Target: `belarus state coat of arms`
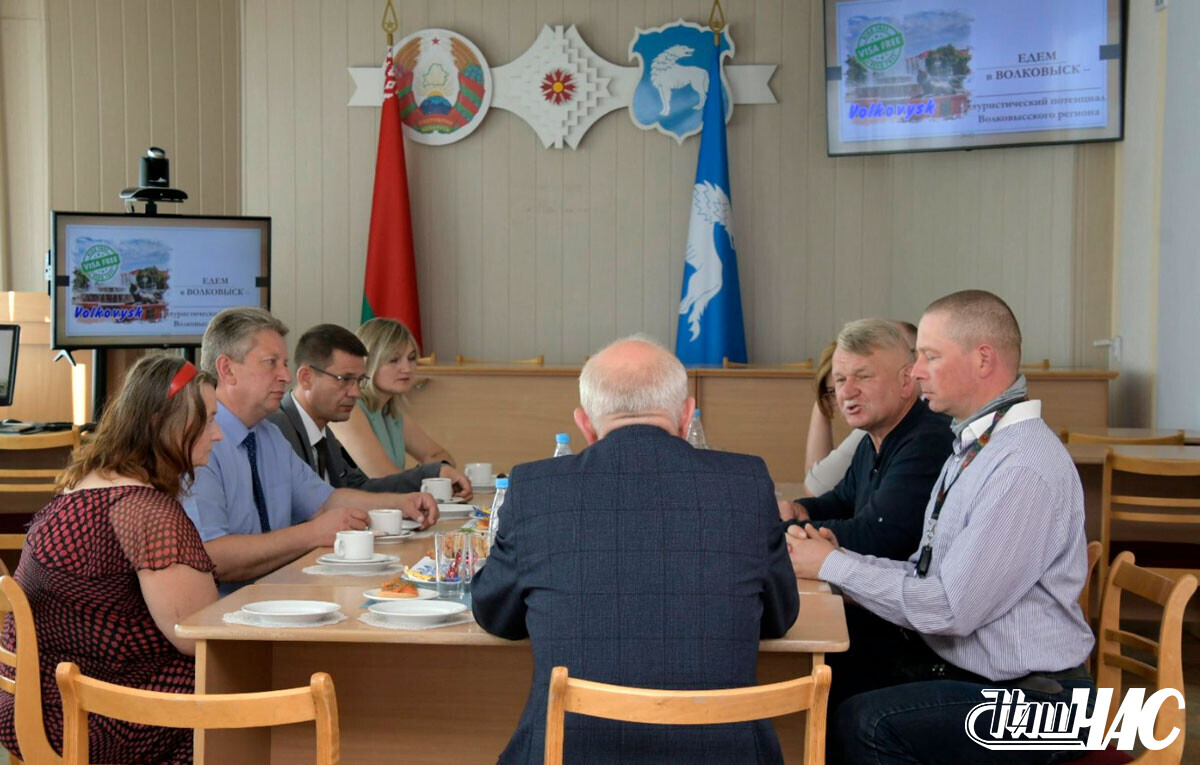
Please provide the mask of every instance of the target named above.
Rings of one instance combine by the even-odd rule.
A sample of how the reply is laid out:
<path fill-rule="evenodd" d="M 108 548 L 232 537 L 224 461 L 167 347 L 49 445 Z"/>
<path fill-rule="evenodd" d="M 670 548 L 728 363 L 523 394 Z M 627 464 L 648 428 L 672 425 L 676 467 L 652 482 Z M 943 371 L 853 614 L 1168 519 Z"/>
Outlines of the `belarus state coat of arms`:
<path fill-rule="evenodd" d="M 423 29 L 401 40 L 396 47 L 395 59 L 399 105 L 407 136 L 416 142 L 435 145 L 452 143 L 469 135 L 481 122 L 489 106 L 493 90 L 490 70 L 481 52 L 472 42 L 457 33 L 443 29 Z"/>

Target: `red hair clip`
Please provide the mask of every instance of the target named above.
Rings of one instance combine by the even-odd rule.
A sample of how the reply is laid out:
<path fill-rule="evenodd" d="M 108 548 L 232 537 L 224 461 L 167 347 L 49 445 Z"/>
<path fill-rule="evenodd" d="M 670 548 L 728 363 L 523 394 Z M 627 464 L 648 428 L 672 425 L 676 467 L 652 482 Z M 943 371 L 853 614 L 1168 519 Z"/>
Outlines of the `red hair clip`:
<path fill-rule="evenodd" d="M 167 399 L 171 399 L 186 385 L 195 378 L 197 371 L 194 365 L 190 361 L 186 361 L 175 374 L 169 386 Z"/>

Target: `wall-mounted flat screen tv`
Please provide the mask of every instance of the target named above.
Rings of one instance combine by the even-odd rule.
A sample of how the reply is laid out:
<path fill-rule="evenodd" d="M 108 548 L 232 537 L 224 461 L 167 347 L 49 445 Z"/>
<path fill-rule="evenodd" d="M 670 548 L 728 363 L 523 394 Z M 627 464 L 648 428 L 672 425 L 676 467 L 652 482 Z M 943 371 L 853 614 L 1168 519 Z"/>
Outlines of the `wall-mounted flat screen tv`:
<path fill-rule="evenodd" d="M 831 156 L 861 154 L 967 149 L 1018 145 L 1117 140 L 1123 137 L 1124 7 L 1122 0 L 825 0 L 825 40 L 828 152 Z"/>
<path fill-rule="evenodd" d="M 198 347 L 211 317 L 231 306 L 270 306 L 270 218 L 261 217 L 235 217 L 160 215 L 155 216 L 54 211 L 52 215 L 53 337 L 54 348 L 79 349 L 106 347 Z"/>

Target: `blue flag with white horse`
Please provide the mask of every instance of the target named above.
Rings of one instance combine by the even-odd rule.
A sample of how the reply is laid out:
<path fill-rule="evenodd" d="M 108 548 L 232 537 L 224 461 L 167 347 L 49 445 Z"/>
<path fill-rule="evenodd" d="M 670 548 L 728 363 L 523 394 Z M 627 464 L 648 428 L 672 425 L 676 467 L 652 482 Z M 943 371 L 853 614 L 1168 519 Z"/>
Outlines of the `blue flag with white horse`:
<path fill-rule="evenodd" d="M 721 47 L 710 45 L 708 49 L 708 92 L 703 104 L 703 123 L 690 219 L 676 342 L 676 354 L 685 365 L 720 365 L 723 358 L 746 363 L 747 356 L 733 226 L 725 118 L 726 106 L 720 71 Z M 711 44 L 712 32 L 706 32 Z"/>

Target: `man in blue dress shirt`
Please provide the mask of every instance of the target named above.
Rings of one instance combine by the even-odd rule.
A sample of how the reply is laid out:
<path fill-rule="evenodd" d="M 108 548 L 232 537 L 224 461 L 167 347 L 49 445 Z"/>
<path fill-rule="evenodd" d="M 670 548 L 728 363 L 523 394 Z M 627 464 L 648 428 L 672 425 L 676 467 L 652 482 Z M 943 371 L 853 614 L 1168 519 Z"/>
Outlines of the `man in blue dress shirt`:
<path fill-rule="evenodd" d="M 208 464 L 197 469 L 195 480 L 184 502 L 185 510 L 196 526 L 215 565 L 222 592 L 228 592 L 287 563 L 315 547 L 331 545 L 338 530 L 367 528 L 369 508 L 398 508 L 425 527 L 437 522 L 437 504 L 429 494 L 372 493 L 350 489 L 334 489 L 298 457 L 278 427 L 265 419 L 279 407 L 291 376 L 287 366 L 286 325 L 261 308 L 241 307 L 226 309 L 213 318 L 203 337 L 201 367 L 218 378 L 216 419 L 225 437 L 215 445 Z"/>
<path fill-rule="evenodd" d="M 810 526 L 788 530 L 792 561 L 799 575 L 824 579 L 886 622 L 887 630 L 850 630 L 851 648 L 833 669 L 833 686 L 846 701 L 830 712 L 830 761 L 886 763 L 1049 762 L 1079 754 L 1016 748 L 984 748 L 977 739 L 989 739 L 989 717 L 977 722 L 968 737 L 966 715 L 984 702 L 987 688 L 1024 694 L 1026 701 L 1070 703 L 1073 689 L 1094 687 L 1085 665 L 1095 640 L 1077 602 L 1087 572 L 1083 498 L 1078 472 L 1064 446 L 1041 418 L 1041 402 L 1028 400 L 1020 365 L 1021 334 L 1015 316 L 999 296 L 972 289 L 939 299 L 928 307 L 920 322 L 914 373 L 932 409 L 953 416 L 954 445 L 929 498 L 921 543 L 905 561 L 880 559 L 837 548 L 836 536 Z"/>

